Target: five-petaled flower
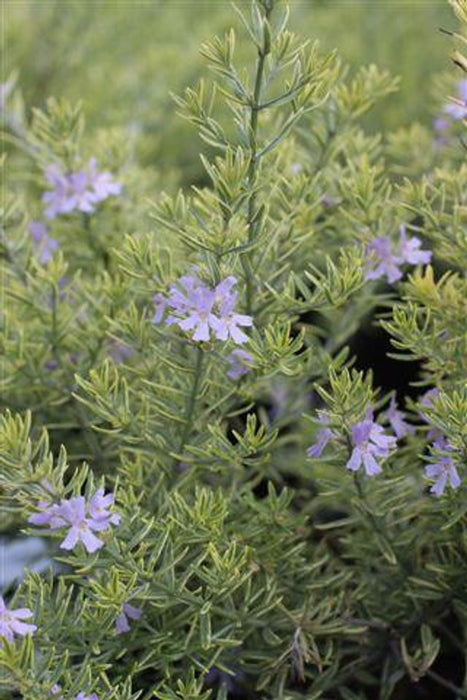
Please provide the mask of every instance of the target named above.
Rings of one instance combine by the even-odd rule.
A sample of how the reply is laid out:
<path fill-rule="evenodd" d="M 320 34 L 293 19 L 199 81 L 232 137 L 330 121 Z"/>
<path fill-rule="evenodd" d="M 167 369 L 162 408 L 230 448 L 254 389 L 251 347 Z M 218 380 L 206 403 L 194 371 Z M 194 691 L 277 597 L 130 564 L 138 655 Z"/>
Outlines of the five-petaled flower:
<path fill-rule="evenodd" d="M 127 603 L 122 604 L 122 609 L 116 620 L 116 630 L 117 634 L 122 634 L 129 631 L 130 627 L 128 619 L 129 618 L 133 620 L 139 620 L 143 611 Z"/>
<path fill-rule="evenodd" d="M 230 337 L 237 344 L 244 344 L 249 338 L 239 327 L 253 326 L 253 321 L 250 316 L 236 313 L 234 309 L 238 293 L 232 290 L 237 281 L 235 277 L 230 276 L 221 281 L 213 290 L 204 284 L 194 275 L 181 276 L 179 283 L 183 290 L 175 285 L 170 286 L 168 298 L 159 293 L 154 296 L 153 301 L 155 308 L 153 322 L 156 324 L 161 322 L 167 309 L 171 309 L 165 324 L 170 325 L 176 324 L 184 331 L 193 331 L 192 339 L 196 341 L 209 341 L 212 333 L 218 340 L 226 341 Z"/>
<path fill-rule="evenodd" d="M 435 479 L 434 484 L 430 487 L 430 492 L 440 497 L 444 492 L 448 480 L 452 489 L 457 489 L 461 484 L 461 480 L 457 471 L 452 454 L 455 451 L 443 435 L 433 443 L 432 448 L 435 453 L 431 456 L 437 460 L 425 467 L 425 475 L 431 479 Z"/>
<path fill-rule="evenodd" d="M 391 449 L 396 445 L 396 438 L 385 434 L 384 429 L 373 421 L 371 417 L 361 422 L 356 424 L 351 427 L 351 434 L 353 446 L 351 456 L 346 465 L 349 470 L 354 471 L 358 470 L 363 463 L 365 471 L 368 476 L 372 476 L 379 473 L 383 470 L 376 459 L 388 457 Z"/>
<path fill-rule="evenodd" d="M 28 608 L 21 608 L 13 610 L 8 609 L 4 601 L 3 597 L 0 596 L 0 638 L 2 637 L 6 638 L 8 642 L 13 642 L 14 635 L 23 636 L 29 634 L 33 634 L 37 629 L 36 625 L 24 622 L 24 621 L 33 615 L 32 611 Z"/>
<path fill-rule="evenodd" d="M 431 260 L 432 254 L 430 250 L 421 250 L 421 240 L 414 236 L 407 239 L 407 237 L 405 224 L 401 224 L 400 229 L 399 251 L 403 262 L 411 265 L 428 264 Z"/>
<path fill-rule="evenodd" d="M 98 489 L 87 503 L 83 496 L 75 496 L 68 499 L 63 499 L 57 504 L 42 501 L 38 503 L 39 512 L 32 515 L 27 521 L 33 524 L 49 526 L 49 531 L 55 531 L 68 527 L 68 533 L 60 545 L 61 549 L 72 550 L 81 541 L 89 554 L 93 553 L 104 545 L 103 541 L 94 535 L 94 532 L 101 532 L 109 530 L 111 525 L 119 525 L 121 516 L 108 510 L 114 504 L 114 494 L 104 495 L 104 489 Z"/>
<path fill-rule="evenodd" d="M 365 271 L 365 280 L 376 280 L 385 276 L 390 284 L 402 278 L 402 273 L 399 267 L 403 262 L 402 258 L 398 255 L 393 254 L 391 239 L 387 236 L 382 236 L 374 239 L 366 248 L 366 254 L 368 258 L 376 263 L 376 267 L 372 267 L 371 262 Z"/>

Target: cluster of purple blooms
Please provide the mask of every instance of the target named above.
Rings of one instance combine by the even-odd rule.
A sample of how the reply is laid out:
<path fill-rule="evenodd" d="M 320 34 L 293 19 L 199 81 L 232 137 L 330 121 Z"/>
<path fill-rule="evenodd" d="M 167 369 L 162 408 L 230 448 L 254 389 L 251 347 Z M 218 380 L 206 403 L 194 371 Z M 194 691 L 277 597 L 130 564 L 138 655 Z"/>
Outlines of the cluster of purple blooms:
<path fill-rule="evenodd" d="M 352 452 L 346 464 L 347 470 L 356 471 L 363 465 L 365 472 L 368 476 L 373 476 L 382 472 L 379 461 L 386 458 L 396 446 L 397 440 L 415 432 L 415 427 L 406 422 L 403 412 L 398 409 L 394 395 L 384 416 L 395 433 L 395 437 L 385 434 L 383 427 L 374 422 L 371 410 L 367 412 L 367 417 L 361 422 L 355 424 L 350 428 L 352 447 Z M 461 486 L 461 481 L 455 465 L 453 448 L 439 430 L 432 428 L 427 436 L 434 441 L 431 446 L 431 463 L 425 467 L 425 476 L 435 480 L 429 491 L 439 497 L 443 494 L 448 482 L 453 490 Z M 312 458 L 319 458 L 329 442 L 338 439 L 339 435 L 329 427 L 329 420 L 325 412 L 319 411 L 319 421 L 324 426 L 317 431 L 315 442 L 307 449 L 307 455 Z M 440 393 L 436 388 L 427 392 L 420 403 L 427 407 L 432 407 L 432 400 Z M 421 416 L 428 421 L 426 416 L 421 412 Z"/>
<path fill-rule="evenodd" d="M 110 172 L 106 171 L 98 171 L 96 158 L 89 159 L 87 168 L 73 173 L 64 173 L 58 164 L 52 164 L 45 171 L 46 178 L 53 188 L 43 194 L 42 200 L 45 205 L 44 216 L 50 220 L 55 219 L 58 215 L 68 214 L 75 210 L 88 214 L 93 213 L 96 205 L 111 196 L 119 196 L 122 188 L 121 184 L 114 181 Z M 34 220 L 29 223 L 29 232 L 32 238 L 34 247 L 39 256 L 40 264 L 47 264 L 59 247 L 58 241 L 49 235 L 47 226 L 42 221 Z"/>
<path fill-rule="evenodd" d="M 368 476 L 373 476 L 382 472 L 379 460 L 387 458 L 396 445 L 396 437 L 386 434 L 383 427 L 374 422 L 371 409 L 364 420 L 353 425 L 350 430 L 352 443 L 352 452 L 346 464 L 347 470 L 356 471 L 363 465 L 365 472 Z M 321 412 L 319 418 L 320 422 L 325 426 L 317 432 L 315 443 L 308 448 L 307 455 L 313 458 L 319 457 L 329 442 L 339 437 L 331 428 L 327 427 L 329 420 L 325 413 Z M 394 404 L 392 411 L 391 418 L 398 425 L 398 429 L 402 431 L 405 422 L 401 413 Z"/>
<path fill-rule="evenodd" d="M 58 503 L 51 503 L 44 501 L 37 503 L 39 512 L 32 515 L 28 520 L 31 524 L 42 526 L 48 526 L 50 532 L 68 528 L 66 536 L 59 546 L 63 549 L 72 550 L 81 541 L 89 554 L 93 553 L 105 544 L 93 533 L 108 531 L 111 525 L 119 525 L 121 516 L 109 510 L 114 505 L 114 494 L 104 495 L 104 489 L 98 489 L 87 503 L 83 496 L 77 496 L 62 500 Z"/>
<path fill-rule="evenodd" d="M 394 251 L 392 242 L 389 236 L 383 236 L 375 238 L 366 248 L 366 255 L 369 260 L 365 274 L 365 280 L 376 280 L 385 276 L 390 284 L 402 278 L 403 273 L 400 269 L 400 265 L 407 264 L 413 265 L 422 264 L 429 264 L 432 255 L 431 251 L 421 250 L 421 241 L 416 237 L 407 238 L 405 224 L 400 225 L 400 239 L 397 249 Z"/>
<path fill-rule="evenodd" d="M 425 475 L 429 478 L 435 480 L 429 491 L 437 496 L 442 495 L 448 482 L 453 490 L 457 489 L 461 484 L 461 480 L 457 471 L 453 457 L 454 450 L 452 446 L 438 428 L 432 428 L 427 433 L 428 439 L 433 440 L 431 447 L 431 454 L 430 458 L 434 461 L 425 467 Z M 439 389 L 433 388 L 425 393 L 419 404 L 430 409 L 433 405 L 433 400 L 439 396 Z M 423 411 L 419 411 L 421 416 L 426 422 L 430 422 L 427 416 Z"/>
<path fill-rule="evenodd" d="M 45 171 L 46 178 L 51 185 L 53 189 L 44 193 L 41 199 L 46 206 L 44 213 L 46 218 L 53 219 L 62 214 L 68 214 L 75 210 L 90 214 L 94 212 L 96 205 L 111 196 L 118 196 L 121 191 L 121 184 L 113 181 L 111 173 L 107 171 L 98 172 L 96 158 L 91 158 L 88 163 L 87 169 L 64 174 L 58 164 L 52 164 Z"/>
<path fill-rule="evenodd" d="M 194 275 L 187 275 L 180 278 L 179 283 L 183 291 L 174 285 L 170 286 L 168 297 L 161 294 L 156 294 L 153 299 L 155 310 L 153 321 L 156 324 L 161 322 L 167 309 L 171 310 L 166 319 L 166 325 L 176 324 L 184 331 L 193 332 L 192 339 L 196 341 L 210 341 L 212 332 L 217 340 L 226 341 L 230 338 L 237 344 L 242 344 L 248 341 L 248 336 L 239 328 L 254 325 L 251 316 L 235 313 L 235 305 L 238 294 L 233 288 L 237 282 L 236 278 L 232 276 L 227 277 L 213 289 L 204 284 Z"/>
<path fill-rule="evenodd" d="M 452 454 L 455 451 L 443 435 L 433 442 L 431 459 L 436 460 L 425 467 L 425 475 L 429 478 L 435 480 L 429 491 L 439 497 L 443 494 L 448 481 L 452 489 L 457 489 L 461 484 L 461 480 L 457 471 Z"/>

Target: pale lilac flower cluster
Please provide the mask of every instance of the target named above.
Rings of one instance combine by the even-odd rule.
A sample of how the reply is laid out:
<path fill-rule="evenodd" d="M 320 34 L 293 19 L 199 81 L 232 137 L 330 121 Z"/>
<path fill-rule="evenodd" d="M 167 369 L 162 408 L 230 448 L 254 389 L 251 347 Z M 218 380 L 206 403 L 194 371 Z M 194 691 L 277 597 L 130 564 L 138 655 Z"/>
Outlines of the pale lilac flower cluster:
<path fill-rule="evenodd" d="M 396 445 L 396 438 L 385 433 L 384 428 L 373 421 L 372 413 L 369 409 L 366 419 L 350 427 L 352 446 L 352 453 L 345 466 L 351 471 L 357 471 L 363 465 L 365 471 L 368 476 L 376 475 L 382 471 L 381 467 L 378 461 L 387 457 Z M 330 441 L 338 439 L 338 435 L 328 426 L 329 420 L 325 413 L 321 412 L 319 420 L 323 427 L 316 433 L 316 441 L 307 449 L 307 456 L 314 458 L 320 457 L 325 448 Z"/>
<path fill-rule="evenodd" d="M 389 456 L 390 452 L 396 445 L 396 438 L 385 434 L 384 429 L 373 421 L 372 416 L 363 421 L 352 426 L 351 433 L 353 448 L 351 456 L 346 465 L 349 470 L 353 471 L 357 471 L 363 463 L 365 471 L 368 476 L 374 476 L 382 471 L 381 467 L 377 460 L 385 458 Z"/>
<path fill-rule="evenodd" d="M 37 629 L 36 625 L 24 622 L 28 618 L 32 617 L 33 613 L 29 608 L 21 608 L 13 610 L 8 609 L 2 596 L 0 596 L 0 647 L 1 645 L 1 637 L 4 637 L 8 642 L 12 642 L 15 635 L 22 636 L 29 634 L 33 634 Z"/>
<path fill-rule="evenodd" d="M 38 503 L 39 512 L 31 516 L 28 520 L 31 524 L 42 526 L 49 526 L 49 532 L 68 528 L 68 533 L 60 545 L 61 549 L 72 550 L 81 541 L 89 554 L 104 546 L 104 542 L 94 535 L 94 532 L 108 531 L 111 525 L 119 525 L 121 516 L 109 510 L 114 503 L 114 494 L 104 495 L 104 489 L 98 489 L 87 503 L 83 495 L 61 500 L 58 504 L 42 501 Z"/>
<path fill-rule="evenodd" d="M 217 340 L 226 341 L 230 338 L 237 344 L 243 344 L 249 339 L 240 327 L 253 326 L 253 321 L 250 316 L 236 313 L 234 309 L 238 294 L 233 288 L 237 281 L 235 277 L 229 276 L 212 289 L 205 285 L 195 275 L 188 275 L 180 278 L 179 282 L 183 291 L 173 284 L 170 288 L 168 298 L 161 294 L 156 294 L 153 299 L 155 310 L 153 321 L 156 324 L 161 322 L 166 310 L 170 309 L 170 314 L 165 321 L 167 325 L 177 324 L 183 331 L 193 332 L 192 339 L 196 341 L 210 341 L 212 332 Z"/>
<path fill-rule="evenodd" d="M 98 172 L 96 159 L 93 158 L 89 160 L 87 169 L 65 174 L 58 164 L 53 164 L 48 167 L 45 172 L 46 177 L 53 189 L 44 193 L 42 199 L 46 207 L 44 213 L 47 219 L 53 219 L 62 214 L 68 214 L 75 210 L 90 214 L 94 212 L 96 205 L 111 196 L 118 196 L 121 191 L 121 184 L 113 181 L 111 173 L 106 171 Z"/>
<path fill-rule="evenodd" d="M 457 471 L 452 454 L 455 451 L 443 435 L 435 441 L 432 446 L 434 453 L 432 457 L 435 461 L 425 467 L 425 475 L 431 479 L 435 479 L 434 483 L 429 491 L 439 497 L 443 494 L 448 481 L 452 489 L 457 489 L 461 484 L 461 480 Z"/>
<path fill-rule="evenodd" d="M 32 238 L 34 249 L 38 254 L 40 263 L 44 265 L 48 263 L 52 258 L 54 254 L 59 248 L 59 244 L 56 239 L 48 235 L 48 230 L 46 225 L 39 221 L 34 220 L 29 223 L 28 230 Z"/>
<path fill-rule="evenodd" d="M 253 362 L 253 358 L 251 354 L 240 348 L 236 348 L 227 357 L 230 367 L 227 373 L 227 377 L 233 381 L 235 381 L 251 371 L 251 363 Z"/>
<path fill-rule="evenodd" d="M 119 635 L 129 631 L 130 627 L 128 619 L 129 618 L 133 620 L 139 620 L 143 611 L 133 606 L 128 603 L 123 603 L 121 612 L 118 616 L 116 622 L 116 631 Z"/>
<path fill-rule="evenodd" d="M 402 278 L 403 274 L 399 267 L 406 263 L 411 265 L 426 264 L 430 262 L 432 254 L 431 251 L 420 249 L 421 241 L 416 237 L 407 238 L 405 226 L 403 223 L 400 228 L 400 240 L 396 252 L 393 252 L 393 246 L 391 240 L 388 236 L 383 236 L 375 238 L 366 248 L 366 255 L 368 259 L 368 264 L 364 276 L 366 280 L 375 280 L 385 276 L 390 284 Z"/>

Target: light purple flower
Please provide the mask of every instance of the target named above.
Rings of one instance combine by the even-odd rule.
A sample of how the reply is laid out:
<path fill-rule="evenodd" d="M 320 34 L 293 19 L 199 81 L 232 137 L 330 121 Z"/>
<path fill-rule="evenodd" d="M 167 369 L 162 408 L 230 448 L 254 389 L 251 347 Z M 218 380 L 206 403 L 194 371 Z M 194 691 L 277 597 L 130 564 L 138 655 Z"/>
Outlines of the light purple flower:
<path fill-rule="evenodd" d="M 385 276 L 390 284 L 402 278 L 403 274 L 399 267 L 405 263 L 413 265 L 430 263 L 431 257 L 431 251 L 420 250 L 421 242 L 417 237 L 407 238 L 405 224 L 400 225 L 400 239 L 398 249 L 394 254 L 393 250 L 393 246 L 389 236 L 376 237 L 366 248 L 366 255 L 368 259 L 368 264 L 364 276 L 365 280 L 375 280 Z"/>
<path fill-rule="evenodd" d="M 407 240 L 405 224 L 400 225 L 400 253 L 403 261 L 412 265 L 423 264 L 427 264 L 430 262 L 432 255 L 431 251 L 425 250 L 420 250 L 421 242 L 417 237 L 412 237 Z"/>
<path fill-rule="evenodd" d="M 77 496 L 62 500 L 57 504 L 50 504 L 43 501 L 39 502 L 37 506 L 40 512 L 32 515 L 27 521 L 38 526 L 48 526 L 52 532 L 64 528 L 69 528 L 66 536 L 59 546 L 63 549 L 72 550 L 81 541 L 89 554 L 93 553 L 103 546 L 104 542 L 94 535 L 94 532 L 100 532 L 109 530 L 111 525 L 118 525 L 120 521 L 120 515 L 109 511 L 114 502 L 113 494 L 104 495 L 104 489 L 98 489 L 87 504 L 83 496 Z"/>
<path fill-rule="evenodd" d="M 217 339 L 225 341 L 230 337 L 238 344 L 242 344 L 248 340 L 248 336 L 242 332 L 238 326 L 253 326 L 253 319 L 249 316 L 235 313 L 234 309 L 237 293 L 231 290 L 236 283 L 235 277 L 229 276 L 217 285 L 213 291 L 192 274 L 180 278 L 179 282 L 185 291 L 181 291 L 176 285 L 171 285 L 167 299 L 162 294 L 156 294 L 154 298 L 155 311 L 153 322 L 160 323 L 167 307 L 172 311 L 166 319 L 166 325 L 177 324 L 183 331 L 193 331 L 192 338 L 196 341 L 210 341 L 212 331 Z"/>
<path fill-rule="evenodd" d="M 213 309 L 215 298 L 214 293 L 206 287 L 200 286 L 193 291 L 191 297 L 192 304 L 190 309 L 186 318 L 177 321 L 180 328 L 185 331 L 194 331 L 192 338 L 196 341 L 209 341 L 210 337 L 210 329 L 215 328 L 216 317 L 213 313 Z"/>
<path fill-rule="evenodd" d="M 59 516 L 62 520 L 62 526 L 69 527 L 68 533 L 63 541 L 61 542 L 60 547 L 66 550 L 72 550 L 81 541 L 90 554 L 102 547 L 104 543 L 92 533 L 108 527 L 105 521 L 94 521 L 87 517 L 85 499 L 81 495 L 62 502 L 59 508 Z"/>
<path fill-rule="evenodd" d="M 220 318 L 215 318 L 213 324 L 215 337 L 220 340 L 225 341 L 230 337 L 237 344 L 243 344 L 248 341 L 248 337 L 238 326 L 251 327 L 253 324 L 253 320 L 250 315 L 238 314 L 234 312 L 235 298 L 231 296 L 225 298 L 223 302 L 219 305 L 219 312 Z"/>
<path fill-rule="evenodd" d="M 323 428 L 318 431 L 316 435 L 316 442 L 309 447 L 307 451 L 307 455 L 312 458 L 320 457 L 323 451 L 329 442 L 334 438 L 334 434 L 331 429 L 327 428 Z"/>
<path fill-rule="evenodd" d="M 0 638 L 2 637 L 6 638 L 8 642 L 12 642 L 14 638 L 14 635 L 23 636 L 34 633 L 37 629 L 36 625 L 24 622 L 22 621 L 29 618 L 34 614 L 29 608 L 21 608 L 13 610 L 9 610 L 5 604 L 3 597 L 0 595 Z"/>
<path fill-rule="evenodd" d="M 92 695 L 87 695 L 82 691 L 76 696 L 75 700 L 99 700 L 97 694 L 95 693 L 90 694 Z"/>
<path fill-rule="evenodd" d="M 53 684 L 50 690 L 51 695 L 58 695 L 61 691 L 62 689 L 60 685 L 58 684 Z"/>
<path fill-rule="evenodd" d="M 392 253 L 391 239 L 387 236 L 375 238 L 366 248 L 366 254 L 370 261 L 370 265 L 367 269 L 364 276 L 365 280 L 376 280 L 385 276 L 390 284 L 402 278 L 402 273 L 398 266 L 404 261 L 401 257 Z M 375 268 L 371 267 L 371 259 L 373 258 L 377 264 Z"/>
<path fill-rule="evenodd" d="M 53 219 L 62 214 L 68 214 L 75 208 L 75 202 L 72 196 L 69 179 L 62 171 L 60 167 L 56 164 L 52 164 L 46 168 L 45 174 L 46 178 L 53 187 L 51 191 L 45 192 L 42 196 L 42 201 L 47 205 L 44 211 L 45 218 Z"/>
<path fill-rule="evenodd" d="M 153 319 L 153 323 L 157 324 L 161 322 L 166 310 L 168 305 L 168 301 L 164 295 L 160 293 L 154 295 L 153 300 L 155 311 Z"/>
<path fill-rule="evenodd" d="M 448 130 L 450 126 L 450 122 L 444 118 L 442 117 L 437 117 L 433 122 L 433 128 L 437 133 L 442 134 Z"/>
<path fill-rule="evenodd" d="M 414 434 L 415 428 L 404 420 L 404 413 L 397 408 L 395 397 L 393 395 L 391 398 L 389 407 L 386 412 L 386 416 L 398 440 L 408 434 Z"/>
<path fill-rule="evenodd" d="M 116 622 L 116 631 L 118 635 L 122 634 L 129 631 L 130 627 L 128 619 L 129 618 L 133 620 L 139 620 L 143 611 L 125 602 L 122 607 L 122 612 L 118 616 Z"/>
<path fill-rule="evenodd" d="M 234 381 L 240 378 L 251 371 L 250 363 L 252 363 L 253 359 L 252 355 L 243 349 L 235 349 L 227 356 L 227 360 L 230 364 L 230 368 L 227 372 L 227 377 Z"/>
<path fill-rule="evenodd" d="M 59 248 L 59 244 L 57 240 L 48 235 L 48 230 L 45 224 L 44 224 L 39 221 L 34 220 L 29 223 L 28 229 L 33 241 L 34 247 L 40 255 L 39 258 L 41 264 L 46 264 L 52 259 L 53 255 Z"/>
<path fill-rule="evenodd" d="M 307 449 L 307 455 L 312 458 L 316 458 L 320 457 L 327 444 L 336 437 L 335 433 L 328 427 L 323 427 L 316 432 L 316 441 Z M 328 418 L 323 412 L 319 416 L 319 422 L 325 426 L 330 422 Z"/>
<path fill-rule="evenodd" d="M 83 171 L 79 171 L 68 175 L 68 180 L 70 191 L 70 195 L 73 202 L 73 209 L 89 214 L 93 213 L 95 209 L 94 205 L 96 201 L 87 173 Z"/>
<path fill-rule="evenodd" d="M 102 521 L 108 521 L 109 524 L 119 525 L 121 518 L 119 514 L 108 511 L 114 504 L 115 497 L 113 493 L 104 494 L 104 489 L 100 488 L 95 493 L 90 499 L 88 506 L 88 510 L 89 514 L 93 520 L 101 522 Z"/>
<path fill-rule="evenodd" d="M 425 392 L 425 393 L 419 401 L 420 405 L 425 407 L 432 408 L 433 406 L 433 399 L 438 398 L 440 392 L 438 388 L 434 387 Z M 422 412 L 420 412 L 421 416 L 428 421 L 428 417 Z"/>
<path fill-rule="evenodd" d="M 97 172 L 97 162 L 95 158 L 91 158 L 88 164 L 88 169 L 89 185 L 92 189 L 93 201 L 97 203 L 103 201 L 111 196 L 116 196 L 120 195 L 122 188 L 122 184 L 112 181 L 112 174 L 107 171 Z"/>
<path fill-rule="evenodd" d="M 444 436 L 442 436 L 433 443 L 432 447 L 438 454 L 432 456 L 439 460 L 430 464 L 425 467 L 425 475 L 431 479 L 435 479 L 435 482 L 430 489 L 430 492 L 440 497 L 444 492 L 448 480 L 452 489 L 456 489 L 461 485 L 461 481 L 452 457 L 448 453 L 452 453 L 453 449 Z"/>
<path fill-rule="evenodd" d="M 110 173 L 106 171 L 102 172 L 97 172 L 97 163 L 95 159 L 90 159 L 87 169 L 64 174 L 57 164 L 50 165 L 45 172 L 46 177 L 53 189 L 43 194 L 42 199 L 47 206 L 44 213 L 47 218 L 52 219 L 62 214 L 68 214 L 75 210 L 91 215 L 95 210 L 95 205 L 111 196 L 121 194 L 121 185 L 113 181 Z"/>
<path fill-rule="evenodd" d="M 383 428 L 374 422 L 372 418 L 368 418 L 363 421 L 351 427 L 351 433 L 353 445 L 353 450 L 351 456 L 346 465 L 349 470 L 354 471 L 358 470 L 363 463 L 365 471 L 368 476 L 376 475 L 382 471 L 381 466 L 377 463 L 377 458 L 386 458 L 396 443 L 396 438 L 385 434 Z"/>
<path fill-rule="evenodd" d="M 440 148 L 449 144 L 449 132 L 451 124 L 448 120 L 442 117 L 437 117 L 433 122 L 433 128 L 435 133 L 435 137 L 433 141 L 433 145 L 435 149 Z"/>
<path fill-rule="evenodd" d="M 467 79 L 459 82 L 458 85 L 458 91 L 457 100 L 447 103 L 444 108 L 444 113 L 449 115 L 454 121 L 460 121 L 467 118 Z"/>
<path fill-rule="evenodd" d="M 39 512 L 35 513 L 28 518 L 28 522 L 34 525 L 41 526 L 49 526 L 50 530 L 55 530 L 61 528 L 63 525 L 63 518 L 61 517 L 59 504 L 51 503 L 47 501 L 39 501 L 36 506 Z"/>

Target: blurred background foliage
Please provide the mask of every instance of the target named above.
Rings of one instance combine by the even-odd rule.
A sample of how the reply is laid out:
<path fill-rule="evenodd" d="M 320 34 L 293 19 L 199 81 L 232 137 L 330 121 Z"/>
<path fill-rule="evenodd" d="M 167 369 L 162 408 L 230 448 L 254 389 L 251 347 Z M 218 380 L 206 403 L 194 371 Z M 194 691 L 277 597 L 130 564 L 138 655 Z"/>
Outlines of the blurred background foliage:
<path fill-rule="evenodd" d="M 205 63 L 199 51 L 201 43 L 215 34 L 222 35 L 232 24 L 239 29 L 239 21 L 227 0 L 154 0 L 150 2 L 58 0 L 5 2 L 5 41 L 4 81 L 13 70 L 19 70 L 19 83 L 28 111 L 32 106 L 42 108 L 50 95 L 64 97 L 73 103 L 82 100 L 89 128 L 124 127 L 129 138 L 134 142 L 140 164 L 167 175 L 167 183 L 189 184 L 204 182 L 204 173 L 198 156 L 200 144 L 190 125 L 177 117 L 171 92 L 180 94 L 187 85 L 194 85 L 204 73 Z M 441 84 L 438 73 L 445 68 L 454 84 L 448 55 L 450 39 L 438 31 L 438 27 L 453 28 L 455 21 L 447 2 L 440 0 L 291 0 L 291 29 L 306 37 L 319 40 L 324 50 L 338 48 L 339 55 L 352 71 L 362 65 L 373 63 L 401 77 L 400 90 L 377 105 L 365 125 L 368 130 L 386 132 L 419 121 L 428 127 L 439 110 L 439 100 L 445 98 L 435 86 Z M 246 62 L 251 49 L 243 31 L 239 31 L 236 53 L 239 64 Z M 240 0 L 239 7 L 248 5 L 247 0 Z"/>

